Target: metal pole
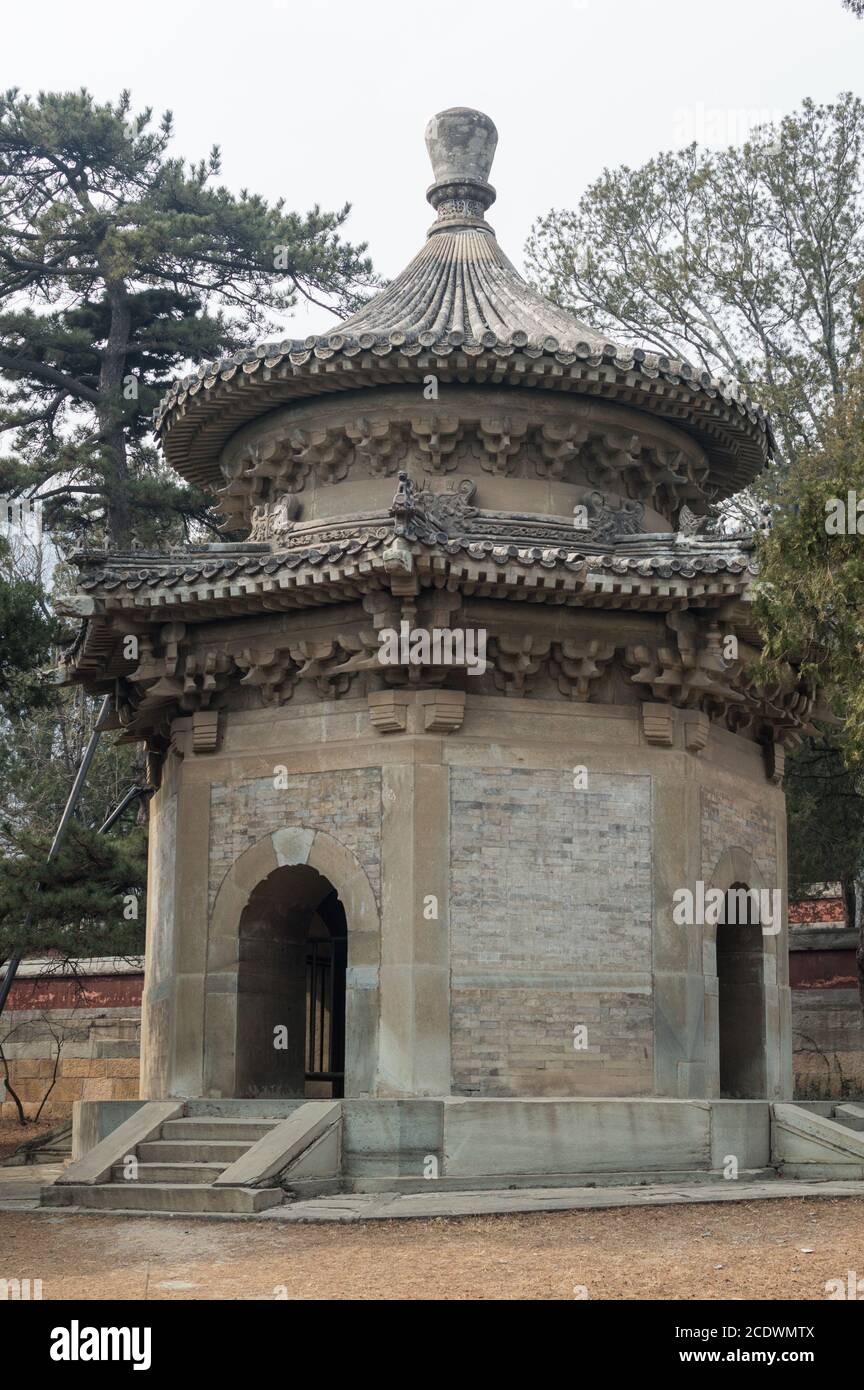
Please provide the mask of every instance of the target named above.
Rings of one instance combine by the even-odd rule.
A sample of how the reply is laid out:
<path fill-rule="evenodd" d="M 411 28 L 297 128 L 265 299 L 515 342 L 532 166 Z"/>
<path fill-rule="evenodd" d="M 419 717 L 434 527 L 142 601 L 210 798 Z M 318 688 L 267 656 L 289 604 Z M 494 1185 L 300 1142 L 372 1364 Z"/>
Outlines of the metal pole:
<path fill-rule="evenodd" d="M 48 853 L 46 863 L 50 864 L 56 857 L 74 813 L 85 780 L 97 748 L 101 733 L 107 721 L 111 706 L 111 696 L 105 696 L 78 770 L 63 813 Z M 8 960 L 4 977 L 0 983 L 0 1014 L 2 1014 L 12 984 L 23 956 L 23 952 L 17 949 Z M 32 914 L 28 912 L 24 925 L 29 925 Z"/>
<path fill-rule="evenodd" d="M 120 801 L 111 812 L 106 820 L 99 828 L 97 833 L 104 834 L 110 829 L 123 814 L 129 805 L 138 798 L 148 798 L 155 792 L 155 787 L 134 785 L 129 788 Z"/>

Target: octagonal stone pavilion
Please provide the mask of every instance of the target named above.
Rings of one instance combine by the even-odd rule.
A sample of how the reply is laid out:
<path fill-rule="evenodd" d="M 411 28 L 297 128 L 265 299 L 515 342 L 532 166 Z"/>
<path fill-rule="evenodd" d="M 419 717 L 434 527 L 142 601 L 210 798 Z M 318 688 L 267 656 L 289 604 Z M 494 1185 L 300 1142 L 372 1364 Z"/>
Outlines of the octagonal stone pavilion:
<path fill-rule="evenodd" d="M 427 1153 L 442 1153 L 445 1174 L 716 1169 L 732 1127 L 748 1167 L 767 1162 L 768 1103 L 792 1094 L 785 917 L 775 930 L 674 922 L 676 891 L 786 888 L 783 746 L 806 728 L 813 699 L 791 672 L 784 688 L 761 689 L 746 674 L 760 643 L 752 619 L 753 538 L 705 529 L 710 505 L 747 486 L 772 457 L 772 435 L 764 413 L 737 385 L 652 351 L 615 345 L 529 286 L 501 250 L 486 216 L 497 194 L 488 180 L 498 135 L 488 116 L 460 107 L 434 116 L 425 132 L 435 178 L 426 195 L 437 215 L 424 246 L 401 274 L 335 331 L 210 361 L 172 389 L 157 416 L 167 462 L 218 500 L 230 540 L 169 553 L 83 553 L 73 610 L 86 620 L 69 669 L 92 693 L 112 693 L 123 738 L 146 741 L 153 783 L 141 1096 L 148 1100 L 292 1102 L 343 1097 L 347 1150 L 409 1176 Z M 382 639 L 399 632 L 482 635 L 486 661 L 472 664 L 455 648 L 382 662 Z"/>

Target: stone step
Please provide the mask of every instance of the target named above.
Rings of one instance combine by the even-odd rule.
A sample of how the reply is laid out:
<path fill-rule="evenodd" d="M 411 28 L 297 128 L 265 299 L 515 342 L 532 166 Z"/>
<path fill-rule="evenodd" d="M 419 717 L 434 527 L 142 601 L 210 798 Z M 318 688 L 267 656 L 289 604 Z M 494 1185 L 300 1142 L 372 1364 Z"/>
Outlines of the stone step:
<path fill-rule="evenodd" d="M 213 1181 L 228 1166 L 227 1162 L 139 1162 L 137 1168 L 137 1176 L 133 1178 L 126 1175 L 124 1164 L 116 1164 L 112 1170 L 112 1181 L 119 1183 L 142 1183 L 146 1184 L 161 1183 L 188 1183 L 207 1184 Z"/>
<path fill-rule="evenodd" d="M 164 1139 L 145 1141 L 138 1145 L 136 1151 L 139 1162 L 147 1163 L 220 1163 L 222 1167 L 227 1166 L 247 1152 L 251 1145 L 249 1141 L 203 1140 L 172 1140 Z"/>
<path fill-rule="evenodd" d="M 53 1184 L 42 1189 L 42 1206 L 73 1207 L 92 1210 L 113 1211 L 199 1213 L 253 1214 L 286 1201 L 286 1196 L 280 1188 L 219 1188 L 209 1185 L 174 1183 L 112 1183 L 90 1185 L 74 1184 L 65 1185 Z"/>
<path fill-rule="evenodd" d="M 207 1141 L 222 1140 L 245 1141 L 247 1145 L 258 1142 L 280 1122 L 274 1119 L 241 1119 L 213 1117 L 173 1119 L 163 1122 L 160 1138 L 167 1140 L 190 1140 Z"/>
<path fill-rule="evenodd" d="M 855 1131 L 864 1132 L 864 1105 L 857 1103 L 845 1103 L 836 1105 L 834 1112 L 834 1120 Z"/>

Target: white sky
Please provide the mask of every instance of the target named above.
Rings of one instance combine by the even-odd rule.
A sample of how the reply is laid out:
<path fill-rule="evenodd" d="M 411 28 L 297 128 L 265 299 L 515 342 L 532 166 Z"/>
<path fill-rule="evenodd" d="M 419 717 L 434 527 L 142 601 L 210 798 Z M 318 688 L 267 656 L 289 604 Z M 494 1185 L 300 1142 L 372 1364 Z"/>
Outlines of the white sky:
<path fill-rule="evenodd" d="M 424 5 L 402 0 L 100 0 L 42 0 L 2 9 L 0 89 L 88 89 L 104 101 L 131 87 L 134 106 L 175 111 L 175 153 L 197 160 L 216 142 L 223 148 L 223 181 L 236 191 L 243 186 L 303 212 L 316 201 L 330 208 L 352 201 L 348 237 L 367 241 L 379 273 L 395 275 L 419 247 L 434 216 L 423 195 L 432 178 L 422 138 L 429 116 L 451 105 L 477 106 L 493 117 L 500 135 L 492 179 L 500 195 L 489 216 L 508 255 L 521 267 L 524 242 L 534 218 L 552 206 L 571 206 L 604 166 L 633 165 L 691 138 L 723 144 L 740 139 L 754 120 L 788 112 L 806 95 L 823 102 L 864 85 L 864 23 L 841 8 L 841 0 L 729 0 L 710 6 L 695 0 L 438 0 Z M 290 326 L 296 336 L 325 329 L 334 321 L 324 311 L 303 309 Z"/>

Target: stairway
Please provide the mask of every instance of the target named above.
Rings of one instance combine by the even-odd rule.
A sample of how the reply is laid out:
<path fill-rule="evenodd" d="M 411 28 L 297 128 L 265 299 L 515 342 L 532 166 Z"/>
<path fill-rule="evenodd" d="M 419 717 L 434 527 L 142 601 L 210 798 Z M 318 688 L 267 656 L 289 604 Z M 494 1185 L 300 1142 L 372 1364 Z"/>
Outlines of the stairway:
<path fill-rule="evenodd" d="M 287 1200 L 282 1187 L 213 1186 L 219 1176 L 280 1124 L 280 1118 L 188 1114 L 163 1122 L 156 1135 L 130 1148 L 130 1153 L 111 1166 L 111 1181 L 85 1184 L 70 1183 L 46 1186 L 42 1191 L 42 1206 L 72 1206 L 91 1210 L 148 1212 L 253 1214 Z"/>

